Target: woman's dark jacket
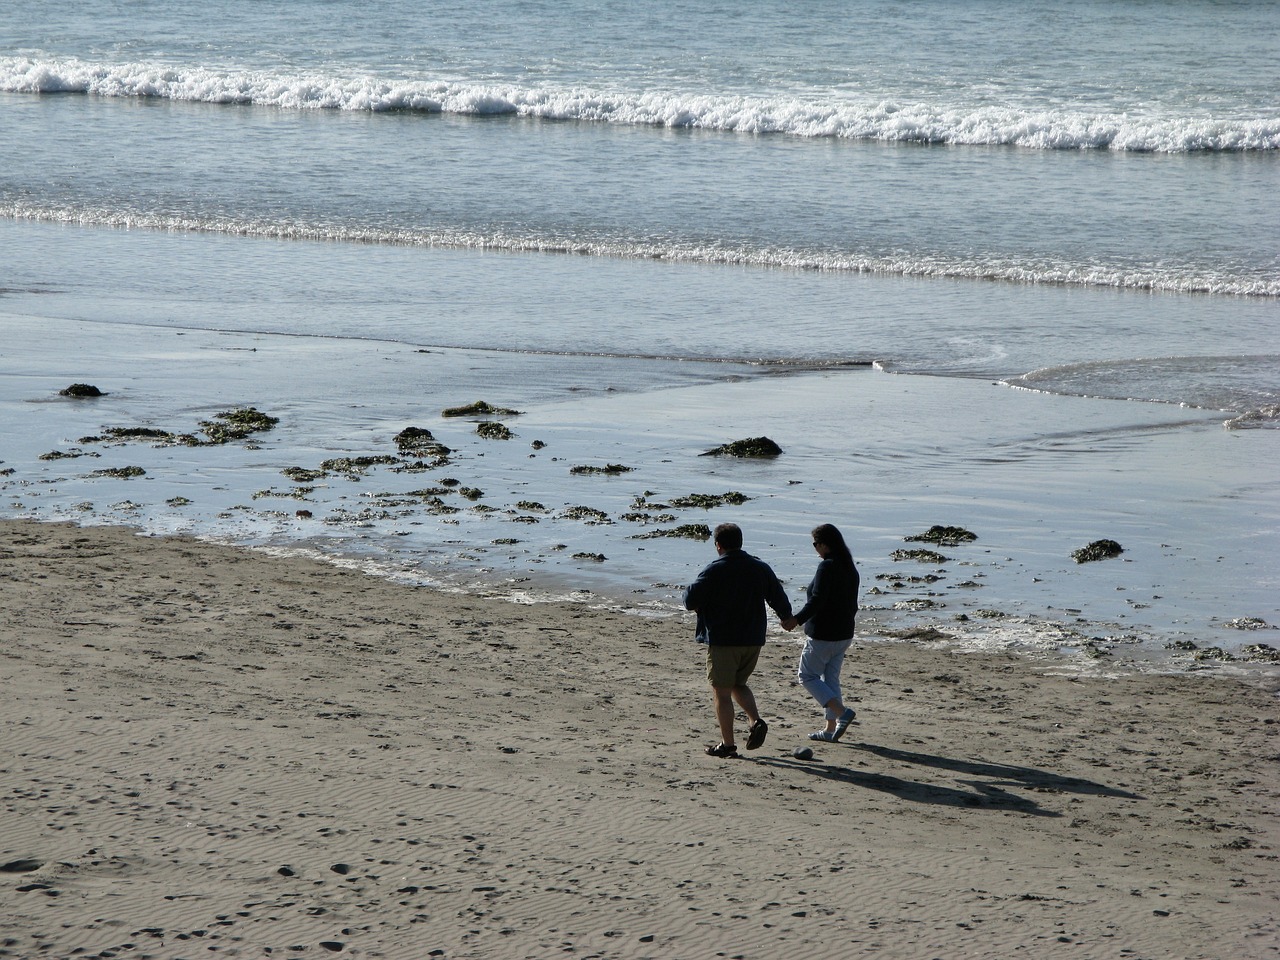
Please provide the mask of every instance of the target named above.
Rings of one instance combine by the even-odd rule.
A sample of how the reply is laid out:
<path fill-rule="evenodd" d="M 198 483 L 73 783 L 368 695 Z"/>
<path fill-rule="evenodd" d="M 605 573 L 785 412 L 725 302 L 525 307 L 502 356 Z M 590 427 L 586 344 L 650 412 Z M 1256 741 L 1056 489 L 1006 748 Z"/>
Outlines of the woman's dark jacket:
<path fill-rule="evenodd" d="M 816 573 L 807 590 L 808 598 L 806 604 L 795 615 L 798 622 L 804 625 L 804 633 L 812 639 L 823 641 L 841 641 L 853 638 L 860 578 L 855 563 L 829 557 L 821 560 Z"/>

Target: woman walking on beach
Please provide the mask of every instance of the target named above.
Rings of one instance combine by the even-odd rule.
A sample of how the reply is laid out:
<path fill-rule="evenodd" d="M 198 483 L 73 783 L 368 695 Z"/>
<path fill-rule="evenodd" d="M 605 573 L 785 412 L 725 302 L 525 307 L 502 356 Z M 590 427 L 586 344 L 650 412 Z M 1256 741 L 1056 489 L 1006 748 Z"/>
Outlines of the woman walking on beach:
<path fill-rule="evenodd" d="M 797 679 L 825 710 L 826 727 L 809 735 L 812 741 L 838 742 L 856 715 L 854 710 L 845 706 L 841 697 L 840 674 L 845 654 L 852 642 L 860 577 L 850 552 L 840 531 L 833 524 L 821 524 L 812 530 L 812 542 L 821 559 L 814 577 L 807 589 L 807 603 L 782 626 L 789 630 L 802 623 L 807 637 L 798 665 Z"/>

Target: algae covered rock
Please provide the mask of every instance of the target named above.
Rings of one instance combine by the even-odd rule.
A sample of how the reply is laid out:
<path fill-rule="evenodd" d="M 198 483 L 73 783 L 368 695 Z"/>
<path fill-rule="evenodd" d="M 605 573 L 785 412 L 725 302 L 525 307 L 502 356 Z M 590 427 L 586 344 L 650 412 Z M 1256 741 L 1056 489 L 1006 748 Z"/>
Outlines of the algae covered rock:
<path fill-rule="evenodd" d="M 94 398 L 107 395 L 94 385 L 82 383 L 75 383 L 59 391 L 60 396 L 75 398 Z"/>
<path fill-rule="evenodd" d="M 1114 540 L 1106 539 L 1101 539 L 1092 542 L 1084 547 L 1073 551 L 1072 557 L 1078 564 L 1112 558 L 1123 553 L 1123 547 Z"/>
<path fill-rule="evenodd" d="M 490 417 L 513 416 L 519 415 L 522 411 L 506 408 L 496 407 L 483 400 L 479 400 L 470 404 L 456 407 L 447 408 L 442 411 L 441 416 L 448 418 L 465 417 Z"/>
<path fill-rule="evenodd" d="M 200 426 L 208 437 L 211 444 L 220 444 L 243 439 L 254 433 L 269 430 L 279 423 L 279 419 L 265 414 L 253 407 L 246 407 L 215 414 L 214 419 L 200 422 Z"/>
<path fill-rule="evenodd" d="M 961 527 L 937 525 L 932 525 L 926 533 L 904 537 L 905 542 L 927 542 L 942 546 L 956 546 L 976 540 L 977 535 Z"/>
<path fill-rule="evenodd" d="M 512 439 L 514 435 L 512 431 L 499 421 L 484 421 L 477 424 L 475 433 L 484 439 L 505 440 Z"/>
<path fill-rule="evenodd" d="M 729 442 L 713 449 L 706 451 L 702 456 L 731 456 L 741 458 L 773 458 L 784 453 L 777 443 L 767 437 L 762 436 Z"/>
<path fill-rule="evenodd" d="M 450 448 L 436 440 L 431 432 L 425 428 L 413 427 L 407 427 L 394 437 L 398 449 L 404 454 L 423 455 L 445 457 L 451 452 Z"/>

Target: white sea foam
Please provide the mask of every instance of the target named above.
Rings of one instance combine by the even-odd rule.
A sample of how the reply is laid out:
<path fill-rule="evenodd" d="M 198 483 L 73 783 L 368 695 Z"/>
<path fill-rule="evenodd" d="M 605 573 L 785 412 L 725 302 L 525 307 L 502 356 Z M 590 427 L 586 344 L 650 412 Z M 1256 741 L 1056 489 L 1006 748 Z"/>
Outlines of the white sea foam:
<path fill-rule="evenodd" d="M 270 106 L 285 109 L 325 109 L 374 112 L 407 111 L 483 116 L 516 115 L 551 120 L 584 121 L 807 137 L 970 145 L 1003 145 L 1050 150 L 1108 150 L 1167 153 L 1271 150 L 1280 148 L 1280 119 L 1173 115 L 1146 117 L 1072 110 L 1037 111 L 1003 106 L 975 107 L 935 103 L 803 99 L 561 87 L 524 87 L 512 85 L 317 74 L 286 74 L 175 66 L 145 62 L 121 63 L 0 57 L 0 91 L 15 93 L 74 93 L 100 96 Z"/>

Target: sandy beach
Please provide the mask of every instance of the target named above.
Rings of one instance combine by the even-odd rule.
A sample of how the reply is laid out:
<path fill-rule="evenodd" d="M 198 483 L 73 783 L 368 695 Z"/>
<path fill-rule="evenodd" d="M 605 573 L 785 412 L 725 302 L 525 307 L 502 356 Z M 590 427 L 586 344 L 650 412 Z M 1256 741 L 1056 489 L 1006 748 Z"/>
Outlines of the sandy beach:
<path fill-rule="evenodd" d="M 766 648 L 754 689 L 772 729 L 763 748 L 730 762 L 704 756 L 715 730 L 692 622 L 431 592 L 311 561 L 175 538 L 142 538 L 130 530 L 12 521 L 0 524 L 5 710 L 2 740 L 4 799 L 0 820 L 0 957 L 735 957 L 976 957 L 1259 958 L 1280 955 L 1280 703 L 1263 685 L 1204 675 L 1099 679 L 1055 673 L 1054 663 L 860 639 L 845 672 L 860 718 L 841 744 L 820 744 L 809 762 L 791 757 L 819 715 L 792 677 L 796 643 L 780 632 Z"/>

